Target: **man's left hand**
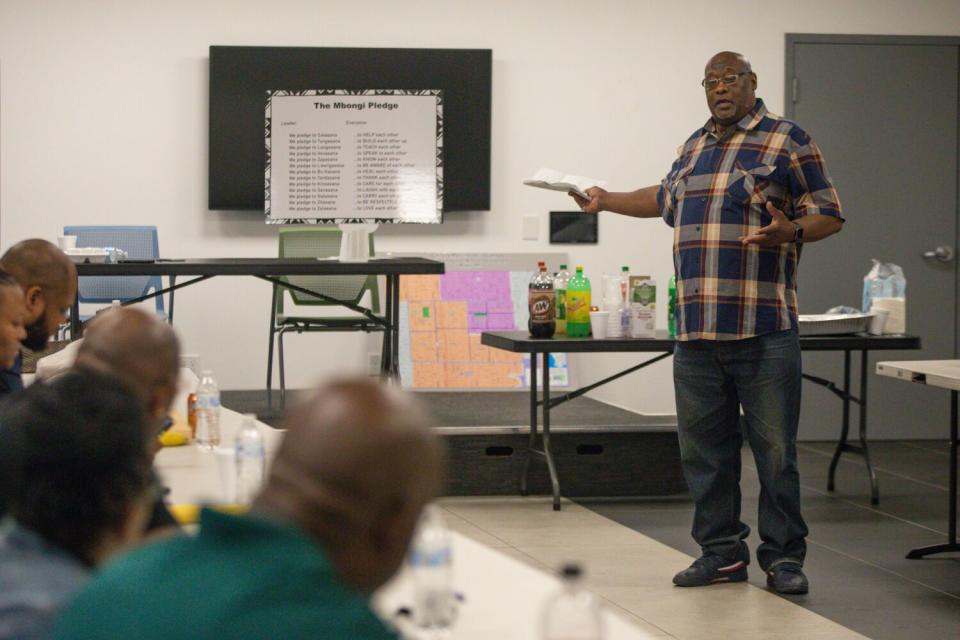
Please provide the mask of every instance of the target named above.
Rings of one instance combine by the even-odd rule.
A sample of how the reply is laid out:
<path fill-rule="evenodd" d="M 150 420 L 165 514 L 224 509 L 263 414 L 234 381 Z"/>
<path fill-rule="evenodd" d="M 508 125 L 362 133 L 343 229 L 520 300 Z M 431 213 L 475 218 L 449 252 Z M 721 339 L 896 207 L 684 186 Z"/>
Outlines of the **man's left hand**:
<path fill-rule="evenodd" d="M 775 207 L 772 203 L 768 201 L 766 207 L 772 218 L 772 222 L 768 225 L 761 228 L 751 235 L 741 236 L 739 239 L 743 245 L 756 244 L 762 247 L 772 247 L 793 241 L 795 234 L 795 226 L 786 216 L 784 212 Z"/>

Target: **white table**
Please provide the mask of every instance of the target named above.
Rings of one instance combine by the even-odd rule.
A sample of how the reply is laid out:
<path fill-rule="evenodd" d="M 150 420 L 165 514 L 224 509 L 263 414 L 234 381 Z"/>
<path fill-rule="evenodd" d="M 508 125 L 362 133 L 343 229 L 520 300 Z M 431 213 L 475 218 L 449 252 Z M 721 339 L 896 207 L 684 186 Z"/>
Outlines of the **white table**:
<path fill-rule="evenodd" d="M 451 640 L 534 640 L 539 637 L 542 611 L 546 600 L 561 589 L 561 582 L 556 576 L 537 569 L 453 531 L 453 586 L 463 597 L 451 634 Z M 411 608 L 413 600 L 413 584 L 409 572 L 405 568 L 374 596 L 373 607 L 382 618 L 393 621 L 405 638 L 413 640 L 416 636 L 407 618 L 396 616 L 400 607 Z M 650 635 L 609 609 L 603 607 L 604 640 L 637 640 L 663 637 Z"/>
<path fill-rule="evenodd" d="M 958 420 L 958 392 L 960 392 L 960 360 L 928 360 L 926 361 L 880 362 L 876 366 L 876 372 L 881 375 L 950 390 L 951 396 L 949 508 L 948 540 L 946 544 L 935 545 L 913 549 L 906 555 L 909 560 L 939 553 L 960 551 L 960 545 L 957 541 L 957 486 Z"/>
<path fill-rule="evenodd" d="M 544 601 L 561 586 L 557 577 L 531 567 L 453 531 L 454 588 L 465 596 L 450 640 L 495 639 L 502 640 L 530 640 L 539 637 L 540 614 Z M 170 492 L 169 499 L 174 504 L 197 504 L 221 501 L 222 491 L 216 454 L 199 450 L 193 443 L 184 446 L 164 448 L 156 457 L 156 466 Z M 416 637 L 396 613 L 399 608 L 412 605 L 412 581 L 407 571 L 403 570 L 375 595 L 372 604 L 382 618 L 401 628 L 410 639 Z M 610 610 L 604 610 L 605 640 L 640 640 L 654 638 Z M 228 409 L 221 409 L 222 444 L 229 445 L 242 420 L 242 415 Z M 269 460 L 275 454 L 284 433 L 260 422 Z"/>

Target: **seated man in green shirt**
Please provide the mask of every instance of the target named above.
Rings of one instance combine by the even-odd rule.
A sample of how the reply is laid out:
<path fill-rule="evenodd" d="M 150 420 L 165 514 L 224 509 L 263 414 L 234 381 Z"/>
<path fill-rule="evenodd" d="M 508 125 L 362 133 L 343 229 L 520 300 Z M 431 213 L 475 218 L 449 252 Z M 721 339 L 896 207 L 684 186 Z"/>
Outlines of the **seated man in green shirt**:
<path fill-rule="evenodd" d="M 148 640 L 259 638 L 363 640 L 395 637 L 369 609 L 366 597 L 390 578 L 402 563 L 422 507 L 440 488 L 444 456 L 439 441 L 430 432 L 428 419 L 409 395 L 372 381 L 349 381 L 324 386 L 288 419 L 289 429 L 275 459 L 266 484 L 247 516 L 230 516 L 210 510 L 202 511 L 199 535 L 174 538 L 142 549 L 112 564 L 84 590 L 58 623 L 54 637 L 66 639 L 125 638 Z"/>

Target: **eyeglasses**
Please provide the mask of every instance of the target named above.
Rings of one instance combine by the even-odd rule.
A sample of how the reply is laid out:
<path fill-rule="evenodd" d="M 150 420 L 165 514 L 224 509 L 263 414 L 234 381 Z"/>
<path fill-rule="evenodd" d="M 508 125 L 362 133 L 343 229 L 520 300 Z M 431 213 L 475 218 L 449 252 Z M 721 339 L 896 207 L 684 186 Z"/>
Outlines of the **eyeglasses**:
<path fill-rule="evenodd" d="M 730 86 L 736 83 L 741 76 L 751 73 L 750 71 L 746 71 L 733 74 L 729 74 L 725 75 L 720 78 L 715 78 L 703 79 L 700 84 L 708 91 L 715 90 L 721 81 L 726 86 Z"/>

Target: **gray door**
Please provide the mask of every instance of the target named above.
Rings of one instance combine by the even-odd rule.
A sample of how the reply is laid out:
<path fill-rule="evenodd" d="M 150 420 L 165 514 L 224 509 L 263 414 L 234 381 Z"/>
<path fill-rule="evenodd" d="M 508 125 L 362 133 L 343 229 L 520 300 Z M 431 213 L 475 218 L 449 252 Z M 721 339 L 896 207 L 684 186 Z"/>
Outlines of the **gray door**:
<path fill-rule="evenodd" d="M 903 266 L 907 280 L 907 332 L 921 337 L 924 350 L 877 352 L 870 358 L 868 404 L 869 434 L 874 439 L 945 439 L 948 435 L 948 397 L 925 388 L 877 376 L 873 373 L 876 360 L 955 359 L 957 331 L 957 260 L 943 262 L 922 255 L 943 245 L 956 253 L 958 226 L 958 40 L 854 37 L 820 37 L 825 41 L 805 41 L 800 35 L 788 38 L 787 115 L 805 129 L 821 147 L 848 220 L 839 236 L 805 247 L 798 272 L 800 313 L 820 313 L 837 304 L 861 307 L 862 281 L 874 258 Z M 827 390 L 805 382 L 800 435 L 801 440 L 836 439 L 841 419 L 840 404 Z M 842 382 L 842 354 L 804 353 L 805 372 Z M 858 356 L 854 356 L 853 389 L 858 389 Z"/>

